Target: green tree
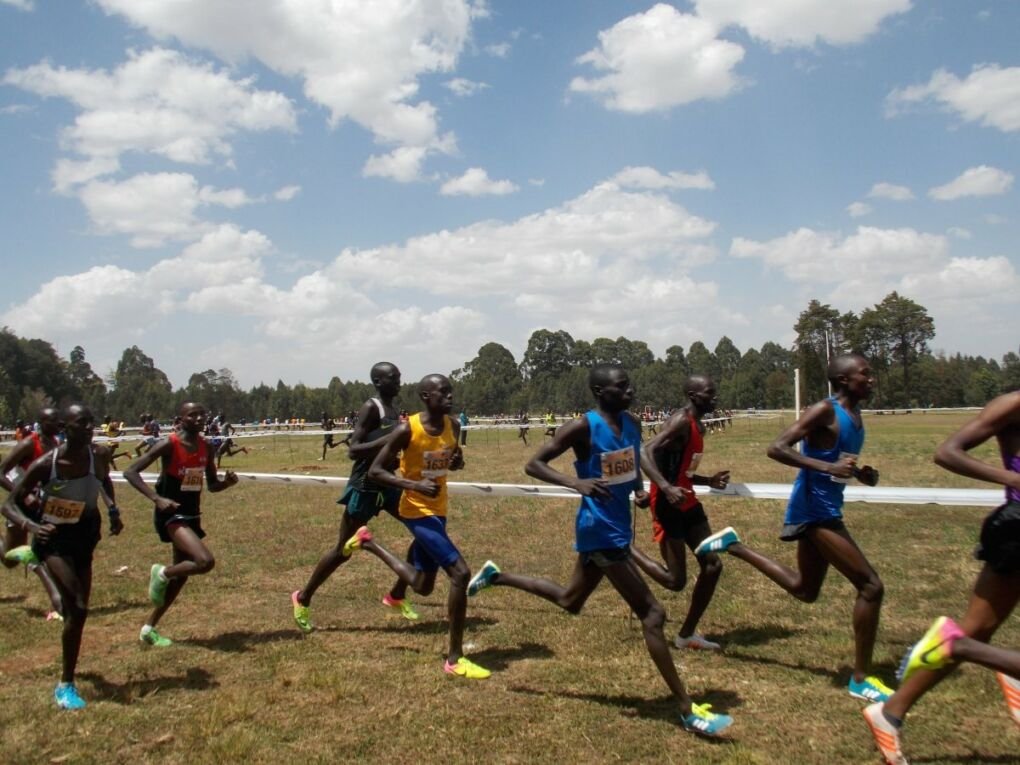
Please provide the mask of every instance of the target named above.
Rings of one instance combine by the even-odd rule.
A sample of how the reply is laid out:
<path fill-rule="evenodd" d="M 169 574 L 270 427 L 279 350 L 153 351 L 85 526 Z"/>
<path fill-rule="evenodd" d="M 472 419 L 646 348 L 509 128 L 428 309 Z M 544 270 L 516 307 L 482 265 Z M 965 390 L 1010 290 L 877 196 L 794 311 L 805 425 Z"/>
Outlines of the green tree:
<path fill-rule="evenodd" d="M 485 415 L 507 412 L 511 402 L 524 385 L 516 360 L 510 351 L 498 343 L 491 342 L 482 346 L 473 360 L 466 363 L 463 369 L 455 370 L 451 376 L 455 386 L 455 407 L 476 414 Z"/>
<path fill-rule="evenodd" d="M 816 300 L 811 300 L 807 308 L 799 316 L 794 328 L 797 335 L 795 342 L 795 365 L 801 369 L 804 391 L 808 400 L 821 399 L 827 393 L 827 380 L 826 369 L 829 357 L 837 355 L 845 350 L 842 344 L 843 333 L 840 321 L 841 317 L 839 311 Z"/>
<path fill-rule="evenodd" d="M 80 346 L 75 346 L 71 351 L 67 368 L 70 381 L 76 390 L 76 394 L 80 401 L 90 407 L 97 416 L 102 417 L 104 412 L 106 400 L 106 386 L 100 376 L 96 374 L 86 359 L 84 349 Z"/>
<path fill-rule="evenodd" d="M 701 341 L 695 341 L 690 347 L 687 356 L 687 363 L 690 375 L 707 375 L 717 380 L 719 377 L 719 366 L 715 357 Z"/>
<path fill-rule="evenodd" d="M 885 330 L 885 346 L 892 357 L 898 360 L 902 370 L 902 404 L 909 404 L 913 393 L 911 388 L 910 371 L 911 367 L 921 355 L 928 352 L 927 342 L 935 336 L 934 322 L 924 307 L 894 291 L 884 298 L 882 302 L 875 306 L 875 310 Z"/>
<path fill-rule="evenodd" d="M 108 407 L 116 418 L 129 422 L 136 422 L 141 413 L 150 412 L 158 418 L 166 418 L 172 414 L 173 391 L 169 380 L 165 373 L 154 365 L 154 361 L 135 345 L 124 351 L 110 380 L 112 389 L 108 402 Z"/>
<path fill-rule="evenodd" d="M 672 369 L 678 372 L 681 379 L 686 379 L 689 373 L 687 359 L 682 346 L 678 345 L 674 345 L 666 348 L 665 359 L 665 363 Z"/>

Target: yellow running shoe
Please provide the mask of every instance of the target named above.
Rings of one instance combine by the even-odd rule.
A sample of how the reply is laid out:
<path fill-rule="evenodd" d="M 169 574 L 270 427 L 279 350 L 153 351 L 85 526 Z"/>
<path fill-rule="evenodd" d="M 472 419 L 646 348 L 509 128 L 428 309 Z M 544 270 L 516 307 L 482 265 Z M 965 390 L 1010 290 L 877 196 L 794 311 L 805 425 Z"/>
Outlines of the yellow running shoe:
<path fill-rule="evenodd" d="M 291 596 L 293 608 L 293 617 L 296 624 L 303 633 L 308 634 L 313 630 L 313 626 L 310 620 L 309 607 L 302 605 L 298 599 L 299 591 L 294 591 Z"/>
<path fill-rule="evenodd" d="M 351 538 L 346 541 L 342 549 L 342 553 L 344 557 L 350 557 L 355 550 L 361 549 L 362 544 L 371 540 L 373 537 L 372 533 L 367 526 L 361 526 Z"/>
<path fill-rule="evenodd" d="M 943 616 L 937 619 L 919 641 L 915 643 L 903 658 L 897 672 L 897 679 L 904 681 L 919 669 L 938 670 L 952 662 L 952 648 L 955 640 L 966 635 L 951 618 Z"/>
<path fill-rule="evenodd" d="M 462 656 L 458 659 L 456 663 L 452 664 L 447 660 L 444 665 L 444 671 L 448 674 L 463 677 L 469 679 L 485 679 L 490 677 L 491 673 L 490 671 L 474 663 Z"/>
<path fill-rule="evenodd" d="M 399 613 L 406 619 L 410 621 L 415 621 L 419 619 L 419 615 L 414 609 L 408 598 L 397 600 L 387 593 L 382 600 L 382 604 L 394 611 Z"/>

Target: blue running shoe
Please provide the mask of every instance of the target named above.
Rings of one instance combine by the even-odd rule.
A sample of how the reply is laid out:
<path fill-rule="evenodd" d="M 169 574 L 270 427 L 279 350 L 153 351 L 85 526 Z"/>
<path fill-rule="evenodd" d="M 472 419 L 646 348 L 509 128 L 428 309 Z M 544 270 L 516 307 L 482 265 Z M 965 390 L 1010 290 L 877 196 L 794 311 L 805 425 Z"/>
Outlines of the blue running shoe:
<path fill-rule="evenodd" d="M 67 683 L 61 682 L 56 687 L 54 691 L 54 698 L 57 705 L 60 709 L 75 710 L 81 709 L 86 706 L 86 702 L 79 695 L 73 683 Z"/>
<path fill-rule="evenodd" d="M 737 532 L 731 527 L 727 527 L 705 538 L 697 547 L 694 551 L 695 555 L 700 557 L 710 553 L 721 553 L 727 551 L 730 546 L 740 542 Z"/>
<path fill-rule="evenodd" d="M 468 587 L 468 596 L 475 596 L 478 592 L 491 586 L 495 578 L 500 573 L 500 569 L 493 561 L 489 560 L 483 566 L 470 581 Z"/>
<path fill-rule="evenodd" d="M 872 676 L 868 676 L 862 681 L 858 682 L 851 677 L 847 687 L 849 694 L 855 698 L 871 702 L 886 702 L 891 696 L 894 691 L 876 677 Z"/>
<path fill-rule="evenodd" d="M 707 736 L 716 736 L 731 725 L 733 721 L 732 717 L 724 714 L 710 713 L 711 704 L 692 704 L 690 714 L 682 718 L 682 725 L 687 731 Z"/>

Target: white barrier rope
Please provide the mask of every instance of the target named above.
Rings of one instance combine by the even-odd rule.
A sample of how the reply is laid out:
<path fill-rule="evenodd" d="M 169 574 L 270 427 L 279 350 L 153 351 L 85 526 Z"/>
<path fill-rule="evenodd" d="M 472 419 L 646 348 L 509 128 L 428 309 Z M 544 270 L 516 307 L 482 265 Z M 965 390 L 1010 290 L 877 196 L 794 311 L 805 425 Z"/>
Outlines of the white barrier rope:
<path fill-rule="evenodd" d="M 847 486 L 844 496 L 847 502 L 855 502 L 889 504 L 995 507 L 1004 503 L 1002 490 L 936 488 Z M 457 496 L 492 497 L 575 498 L 581 495 L 571 489 L 552 485 L 493 484 L 478 482 L 447 482 L 449 494 Z M 792 484 L 732 483 L 724 490 L 708 489 L 699 493 L 703 496 L 733 496 L 759 500 L 788 500 L 792 489 Z M 239 480 L 271 484 L 328 486 L 340 488 L 346 486 L 349 478 L 340 476 L 316 476 L 296 474 L 237 473 Z M 159 475 L 150 473 L 141 475 L 148 483 L 154 483 Z M 114 481 L 125 482 L 121 475 L 112 476 Z"/>

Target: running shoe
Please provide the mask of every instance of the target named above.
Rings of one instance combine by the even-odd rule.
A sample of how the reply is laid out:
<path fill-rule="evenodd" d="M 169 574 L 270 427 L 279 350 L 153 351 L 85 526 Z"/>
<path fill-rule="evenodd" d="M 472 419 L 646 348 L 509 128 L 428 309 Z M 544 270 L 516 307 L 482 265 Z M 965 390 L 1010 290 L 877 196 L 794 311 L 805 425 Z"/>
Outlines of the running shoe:
<path fill-rule="evenodd" d="M 683 726 L 687 731 L 707 736 L 715 736 L 732 725 L 733 719 L 730 715 L 718 714 L 710 712 L 711 704 L 691 704 L 691 713 L 682 718 Z"/>
<path fill-rule="evenodd" d="M 847 687 L 849 694 L 855 698 L 871 702 L 886 702 L 894 691 L 876 677 L 872 676 L 868 676 L 862 681 L 856 681 L 851 677 Z"/>
<path fill-rule="evenodd" d="M 388 593 L 382 598 L 382 604 L 387 607 L 398 613 L 406 619 L 410 621 L 415 621 L 419 619 L 419 615 L 414 609 L 408 598 L 396 600 Z"/>
<path fill-rule="evenodd" d="M 491 673 L 490 671 L 474 663 L 462 656 L 453 665 L 448 659 L 444 665 L 444 671 L 448 674 L 471 679 L 485 679 L 490 677 Z"/>
<path fill-rule="evenodd" d="M 948 617 L 942 616 L 935 621 L 921 639 L 904 655 L 896 674 L 898 681 L 904 681 L 916 671 L 921 669 L 938 670 L 952 662 L 952 651 L 954 640 L 966 636 L 956 623 Z"/>
<path fill-rule="evenodd" d="M 54 691 L 54 700 L 59 708 L 69 710 L 77 710 L 86 707 L 86 702 L 79 695 L 73 683 L 67 683 L 61 682 L 56 687 Z"/>
<path fill-rule="evenodd" d="M 491 586 L 495 578 L 500 573 L 500 569 L 493 561 L 488 560 L 469 582 L 468 589 L 468 595 L 473 596 L 482 590 Z"/>
<path fill-rule="evenodd" d="M 46 621 L 54 621 L 63 622 L 64 618 L 60 612 L 53 610 L 47 612 L 45 617 Z"/>
<path fill-rule="evenodd" d="M 721 644 L 709 640 L 699 634 L 695 633 L 688 637 L 683 637 L 678 634 L 675 639 L 674 644 L 677 649 L 688 649 L 712 651 L 721 651 Z"/>
<path fill-rule="evenodd" d="M 161 635 L 154 628 L 150 627 L 146 629 L 147 625 L 142 627 L 139 636 L 139 640 L 146 645 L 157 647 L 168 647 L 172 645 L 172 640 Z"/>
<path fill-rule="evenodd" d="M 158 607 L 164 606 L 165 601 L 166 592 L 169 582 L 163 575 L 166 567 L 160 564 L 153 564 L 150 571 L 150 578 L 148 590 L 149 597 L 151 602 Z"/>
<path fill-rule="evenodd" d="M 1014 721 L 1018 725 L 1020 725 L 1020 679 L 1016 679 L 1008 676 L 1002 673 L 995 673 L 1004 694 L 1007 705 Z"/>
<path fill-rule="evenodd" d="M 367 526 L 361 526 L 351 538 L 346 541 L 342 549 L 343 556 L 350 557 L 354 551 L 360 549 L 364 543 L 369 541 L 374 537 Z"/>
<path fill-rule="evenodd" d="M 298 598 L 300 590 L 292 592 L 291 598 L 293 609 L 293 617 L 296 624 L 303 633 L 308 634 L 313 630 L 313 626 L 310 620 L 309 607 L 301 604 Z"/>
<path fill-rule="evenodd" d="M 38 563 L 39 559 L 33 551 L 30 545 L 22 545 L 11 549 L 3 556 L 7 560 L 23 564 L 27 566 Z"/>
<path fill-rule="evenodd" d="M 884 702 L 877 702 L 867 706 L 862 712 L 871 732 L 875 743 L 888 765 L 908 765 L 908 761 L 903 754 L 901 749 L 899 729 L 888 720 L 883 712 Z"/>
<path fill-rule="evenodd" d="M 705 538 L 697 547 L 694 551 L 694 554 L 699 557 L 713 552 L 717 553 L 726 552 L 730 546 L 740 541 L 736 531 L 731 527 L 727 527 Z"/>

